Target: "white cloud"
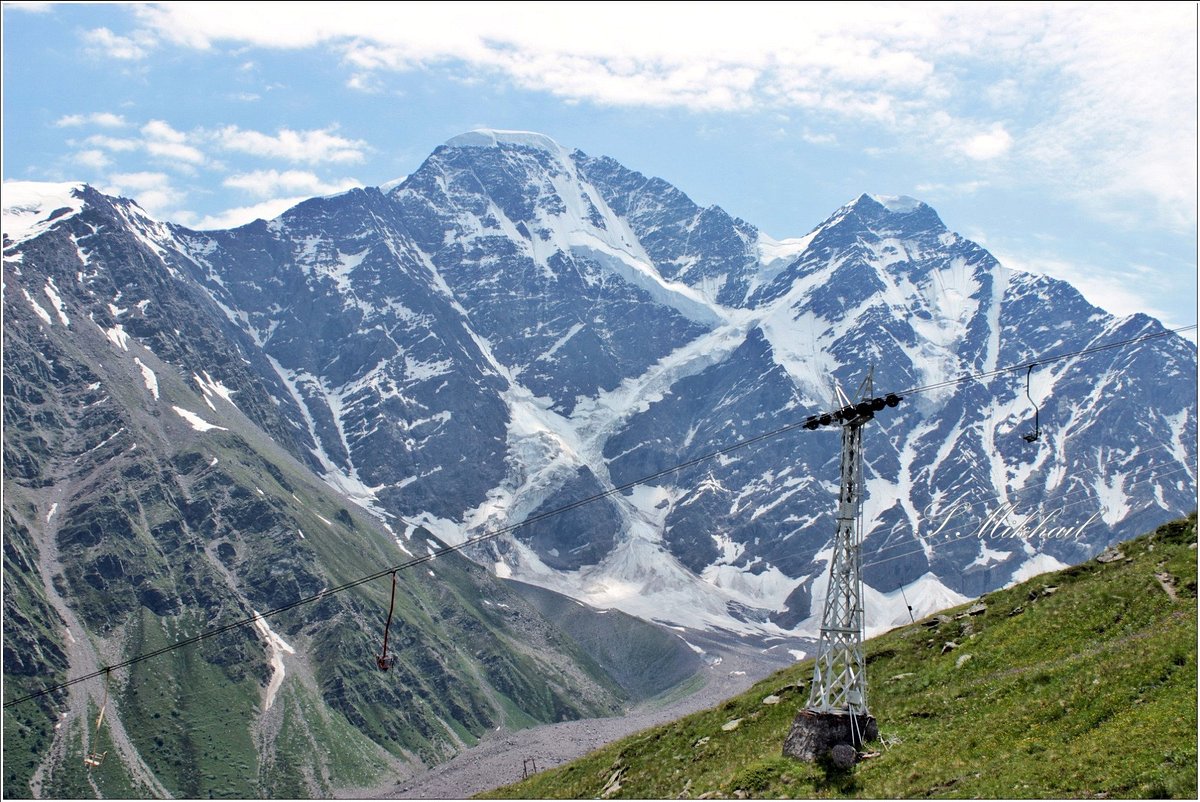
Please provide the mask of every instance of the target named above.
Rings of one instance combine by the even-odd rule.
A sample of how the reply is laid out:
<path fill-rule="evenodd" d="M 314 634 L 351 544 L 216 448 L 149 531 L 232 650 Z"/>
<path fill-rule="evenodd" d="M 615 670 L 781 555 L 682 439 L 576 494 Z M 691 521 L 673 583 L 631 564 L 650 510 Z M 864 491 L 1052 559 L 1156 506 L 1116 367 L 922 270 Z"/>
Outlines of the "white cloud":
<path fill-rule="evenodd" d="M 377 76 L 369 71 L 353 73 L 346 81 L 346 86 L 353 90 L 373 94 L 383 91 L 383 84 Z"/>
<path fill-rule="evenodd" d="M 954 183 L 924 183 L 916 185 L 915 191 L 932 195 L 938 194 L 965 195 L 973 194 L 989 186 L 989 182 L 984 180 L 971 180 Z M 981 239 L 971 236 L 974 240 L 983 244 Z"/>
<path fill-rule="evenodd" d="M 146 151 L 152 155 L 172 162 L 183 162 L 190 165 L 195 164 L 202 164 L 205 160 L 204 155 L 196 148 L 189 145 L 171 142 L 155 141 L 145 142 Z"/>
<path fill-rule="evenodd" d="M 163 120 L 152 120 L 142 127 L 141 131 L 146 138 L 144 145 L 148 153 L 154 156 L 174 162 L 182 162 L 188 165 L 196 165 L 205 163 L 205 156 L 199 149 L 188 143 L 189 136 L 177 130 Z"/>
<path fill-rule="evenodd" d="M 122 116 L 105 112 L 99 112 L 85 115 L 81 114 L 66 115 L 57 120 L 55 125 L 59 127 L 76 127 L 90 124 L 105 127 L 122 127 L 127 124 Z"/>
<path fill-rule="evenodd" d="M 170 185 L 171 178 L 167 174 L 159 172 L 141 171 L 128 173 L 113 174 L 109 178 L 117 194 L 121 194 L 128 190 L 162 189 Z"/>
<path fill-rule="evenodd" d="M 281 129 L 273 136 L 256 131 L 240 129 L 236 126 L 227 126 L 216 133 L 216 141 L 224 148 L 253 155 L 304 163 L 352 163 L 364 161 L 368 144 L 361 140 L 352 140 L 331 133 L 332 129 L 300 131 Z"/>
<path fill-rule="evenodd" d="M 281 193 L 304 194 L 310 196 L 335 194 L 363 185 L 357 179 L 345 178 L 326 182 L 311 172 L 291 170 L 281 172 L 274 170 L 260 170 L 251 172 L 233 175 L 223 181 L 224 186 L 239 189 L 261 197 L 277 196 Z"/>
<path fill-rule="evenodd" d="M 815 133 L 806 129 L 800 135 L 802 140 L 810 144 L 821 146 L 831 145 L 836 145 L 838 140 L 835 134 L 829 133 Z"/>
<path fill-rule="evenodd" d="M 233 208 L 217 214 L 205 216 L 188 225 L 199 230 L 226 229 L 234 228 L 261 219 L 268 220 L 273 219 L 294 206 L 309 198 L 306 196 L 271 199 L 251 206 Z"/>
<path fill-rule="evenodd" d="M 960 149 L 969 157 L 976 160 L 990 160 L 1006 154 L 1011 148 L 1013 141 L 1012 137 L 1003 126 L 996 124 L 989 132 L 976 134 L 960 144 Z"/>
<path fill-rule="evenodd" d="M 131 37 L 119 36 L 106 27 L 103 27 L 84 32 L 83 38 L 90 51 L 121 60 L 139 60 L 145 58 L 156 45 L 155 36 L 144 30 L 137 31 Z"/>
<path fill-rule="evenodd" d="M 187 199 L 187 193 L 174 187 L 170 176 L 162 172 L 140 171 L 136 172 L 113 174 L 108 177 L 108 185 L 99 189 L 106 194 L 128 197 L 134 200 L 149 213 L 159 219 L 175 219 L 175 211 Z"/>
<path fill-rule="evenodd" d="M 142 143 L 136 139 L 110 137 L 105 135 L 95 135 L 88 137 L 85 141 L 86 143 L 93 146 L 115 152 L 128 152 L 136 150 L 142 147 Z"/>
<path fill-rule="evenodd" d="M 101 170 L 111 166 L 112 161 L 104 151 L 97 149 L 90 149 L 76 152 L 72 158 L 77 163 L 83 166 L 94 169 Z"/>
<path fill-rule="evenodd" d="M 183 133 L 176 130 L 166 122 L 161 120 L 152 120 L 141 128 L 141 132 L 148 139 L 167 143 L 180 144 L 186 142 L 187 136 Z"/>
<path fill-rule="evenodd" d="M 144 29 L 128 38 L 95 34 L 114 50 L 143 51 L 157 40 L 200 49 L 223 43 L 280 49 L 325 47 L 342 57 L 350 88 L 366 91 L 385 86 L 388 71 L 440 68 L 455 71 L 465 79 L 504 82 L 574 102 L 716 111 L 801 108 L 810 113 L 813 125 L 875 125 L 905 144 L 907 152 L 986 164 L 1004 157 L 1005 169 L 1032 176 L 1048 190 L 1086 203 L 1099 214 L 1129 207 L 1129 197 L 1144 199 L 1134 207 L 1140 220 L 1191 231 L 1196 217 L 1196 76 L 1195 7 L 1184 3 L 1134 4 L 841 4 L 695 3 L 682 13 L 677 4 L 642 3 L 632 10 L 609 4 L 440 3 L 384 4 L 295 4 L 282 16 L 259 2 L 138 5 L 133 9 Z M 321 143 L 291 131 L 271 136 L 226 128 L 231 149 L 304 163 L 357 160 L 366 148 L 361 142 Z"/>
<path fill-rule="evenodd" d="M 198 148 L 188 142 L 192 137 L 175 129 L 163 120 L 152 120 L 141 127 L 142 138 L 117 138 L 104 135 L 92 135 L 83 142 L 95 151 L 102 150 L 117 153 L 127 153 L 142 150 L 152 156 L 170 163 L 174 168 L 189 170 L 194 166 L 204 164 L 207 158 Z"/>

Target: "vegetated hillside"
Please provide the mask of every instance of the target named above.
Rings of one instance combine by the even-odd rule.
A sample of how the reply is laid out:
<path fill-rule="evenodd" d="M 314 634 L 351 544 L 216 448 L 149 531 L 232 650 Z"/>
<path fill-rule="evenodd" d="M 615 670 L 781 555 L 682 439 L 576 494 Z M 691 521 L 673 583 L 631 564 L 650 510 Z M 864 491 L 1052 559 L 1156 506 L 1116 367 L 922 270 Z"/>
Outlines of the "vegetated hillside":
<path fill-rule="evenodd" d="M 973 603 L 889 632 L 867 643 L 870 703 L 885 742 L 868 745 L 876 752 L 846 773 L 781 757 L 781 747 L 796 710 L 805 704 L 812 660 L 781 671 L 721 706 L 630 737 L 579 760 L 489 794 L 495 797 L 544 798 L 769 798 L 848 797 L 879 798 L 940 797 L 981 798 L 1197 797 L 1197 606 L 1196 513 L 1076 566 L 982 596 L 983 612 Z"/>

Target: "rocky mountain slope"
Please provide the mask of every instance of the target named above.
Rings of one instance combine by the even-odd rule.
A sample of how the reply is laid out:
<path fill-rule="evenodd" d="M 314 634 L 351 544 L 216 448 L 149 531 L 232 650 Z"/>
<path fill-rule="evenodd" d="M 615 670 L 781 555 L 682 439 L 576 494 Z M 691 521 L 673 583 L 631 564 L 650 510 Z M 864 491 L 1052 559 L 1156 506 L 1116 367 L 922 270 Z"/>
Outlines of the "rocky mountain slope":
<path fill-rule="evenodd" d="M 5 790 L 9 796 L 327 796 L 337 789 L 377 782 L 382 773 L 404 776 L 445 759 L 489 730 L 619 712 L 628 703 L 665 686 L 638 687 L 605 671 L 591 652 L 507 586 L 455 553 L 399 574 L 390 649 L 397 661 L 386 674 L 376 668 L 391 591 L 389 576 L 342 593 L 322 593 L 444 546 L 430 532 L 413 526 L 399 537 L 312 473 L 319 464 L 289 421 L 302 418 L 267 359 L 211 298 L 179 268 L 185 258 L 170 248 L 174 235 L 132 206 L 85 189 L 65 193 L 75 205 L 30 239 L 6 239 L 4 349 L 5 702 L 308 598 L 312 602 L 120 670 L 5 709 Z M 685 676 L 696 655 L 678 636 L 632 621 L 613 640 L 623 644 L 631 633 Z M 88 752 L 107 754 L 100 767 L 87 772 L 81 759 Z"/>
<path fill-rule="evenodd" d="M 300 459 L 315 460 L 326 478 L 387 517 L 421 523 L 450 543 L 537 516 L 832 406 L 836 384 L 852 392 L 873 365 L 876 388 L 897 392 L 928 386 L 879 419 L 868 434 L 867 570 L 876 624 L 906 616 L 901 594 L 926 610 L 1095 553 L 1107 543 L 1190 508 L 1195 498 L 1195 348 L 1177 336 L 1047 364 L 1030 373 L 1028 387 L 1046 425 L 1037 442 L 1024 442 L 1033 414 L 1023 373 L 992 373 L 998 369 L 1164 331 L 1145 315 L 1119 319 L 1091 306 L 1063 281 L 1007 270 L 983 249 L 948 230 L 931 208 L 911 199 L 859 197 L 801 238 L 778 242 L 716 208 L 701 209 L 677 189 L 608 160 L 570 152 L 540 134 L 478 131 L 454 138 L 387 194 L 371 188 L 305 202 L 276 220 L 226 232 L 172 232 L 186 268 L 274 368 L 260 380 L 290 420 Z M 673 624 L 773 634 L 813 630 L 813 600 L 821 598 L 838 445 L 827 431 L 780 437 L 517 531 L 475 557 L 496 572 Z"/>

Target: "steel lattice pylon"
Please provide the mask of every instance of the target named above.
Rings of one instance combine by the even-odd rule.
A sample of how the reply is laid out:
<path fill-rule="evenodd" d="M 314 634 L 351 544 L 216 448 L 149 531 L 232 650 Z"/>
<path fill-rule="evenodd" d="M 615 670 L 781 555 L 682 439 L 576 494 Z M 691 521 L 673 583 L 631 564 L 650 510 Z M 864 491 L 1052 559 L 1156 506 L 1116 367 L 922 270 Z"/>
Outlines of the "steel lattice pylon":
<path fill-rule="evenodd" d="M 826 596 L 817 655 L 807 708 L 818 713 L 851 713 L 868 716 L 865 665 L 862 649 L 864 615 L 861 563 L 862 523 L 862 426 L 872 417 L 868 415 L 856 415 L 842 423 L 841 486 L 828 589 Z"/>
<path fill-rule="evenodd" d="M 839 500 L 837 510 L 837 523 L 817 653 L 807 706 L 798 712 L 784 742 L 782 754 L 811 762 L 832 755 L 835 762 L 845 761 L 847 748 L 853 754 L 864 742 L 879 739 L 878 727 L 867 706 L 865 661 L 862 650 L 864 623 L 863 582 L 862 575 L 863 427 L 880 410 L 897 407 L 903 397 L 891 392 L 882 398 L 872 397 L 873 369 L 859 387 L 858 402 L 851 402 L 839 388 L 837 393 L 840 409 L 810 416 L 803 425 L 809 431 L 836 424 L 842 428 Z"/>

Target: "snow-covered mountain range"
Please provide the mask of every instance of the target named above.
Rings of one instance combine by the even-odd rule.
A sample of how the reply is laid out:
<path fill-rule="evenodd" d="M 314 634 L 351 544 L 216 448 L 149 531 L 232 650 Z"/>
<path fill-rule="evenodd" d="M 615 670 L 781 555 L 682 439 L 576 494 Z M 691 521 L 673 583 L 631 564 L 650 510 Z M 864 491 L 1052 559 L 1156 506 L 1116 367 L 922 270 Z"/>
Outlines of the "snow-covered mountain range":
<path fill-rule="evenodd" d="M 9 304 L 25 303 L 43 327 L 94 326 L 108 335 L 114 359 L 128 359 L 131 340 L 154 354 L 154 366 L 137 356 L 145 391 L 166 415 L 185 414 L 160 393 L 157 371 L 176 371 L 209 401 L 192 425 L 222 426 L 225 414 L 246 415 L 281 447 L 378 516 L 408 551 L 419 552 L 418 526 L 450 545 L 536 516 L 538 520 L 468 551 L 490 571 L 674 626 L 772 636 L 816 634 L 833 526 L 839 440 L 832 429 L 794 429 L 617 492 L 613 489 L 836 407 L 835 386 L 852 394 L 872 367 L 875 394 L 903 393 L 901 406 L 881 412 L 866 430 L 865 568 L 869 622 L 874 630 L 934 610 L 1030 575 L 1090 557 L 1106 545 L 1194 508 L 1196 497 L 1196 348 L 1145 315 L 1117 318 L 1093 306 L 1065 282 L 1004 268 L 984 249 L 949 230 L 931 207 L 911 198 L 861 195 L 799 238 L 775 240 L 717 207 L 701 208 L 671 184 L 529 133 L 479 130 L 447 141 L 399 185 L 307 200 L 276 219 L 225 231 L 199 232 L 152 219 L 131 202 L 72 185 L 5 185 L 5 281 Z M 107 297 L 91 271 L 115 236 L 135 238 L 140 256 Z M 221 313 L 221 329 L 166 313 L 157 295 L 172 281 Z M 105 208 L 109 224 L 43 244 L 85 207 Z M 1040 438 L 1026 442 L 1034 412 L 1026 390 L 1040 409 Z M 596 500 L 550 517 L 539 516 L 590 496 Z M 1096 346 L 1165 334 L 1102 352 Z M 1030 372 L 1000 369 L 1044 361 Z"/>

